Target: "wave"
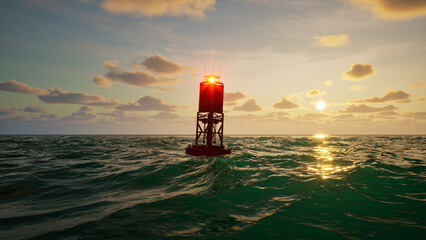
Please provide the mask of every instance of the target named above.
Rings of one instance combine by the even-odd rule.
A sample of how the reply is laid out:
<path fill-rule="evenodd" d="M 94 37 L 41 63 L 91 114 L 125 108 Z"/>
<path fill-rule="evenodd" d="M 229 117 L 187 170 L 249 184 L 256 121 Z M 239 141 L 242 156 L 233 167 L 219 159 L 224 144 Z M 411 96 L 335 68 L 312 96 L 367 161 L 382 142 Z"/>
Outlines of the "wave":
<path fill-rule="evenodd" d="M 425 138 L 421 136 L 330 136 L 322 138 L 302 136 L 227 136 L 224 141 L 233 147 L 233 153 L 227 156 L 213 157 L 194 157 L 183 154 L 186 145 L 192 141 L 192 137 L 146 136 L 2 136 L 0 140 L 0 233 L 1 239 L 126 238 L 144 238 L 153 239 L 173 237 L 212 238 L 283 238 L 350 239 L 393 238 L 425 235 L 426 214 L 422 210 L 426 201 L 426 158 Z"/>

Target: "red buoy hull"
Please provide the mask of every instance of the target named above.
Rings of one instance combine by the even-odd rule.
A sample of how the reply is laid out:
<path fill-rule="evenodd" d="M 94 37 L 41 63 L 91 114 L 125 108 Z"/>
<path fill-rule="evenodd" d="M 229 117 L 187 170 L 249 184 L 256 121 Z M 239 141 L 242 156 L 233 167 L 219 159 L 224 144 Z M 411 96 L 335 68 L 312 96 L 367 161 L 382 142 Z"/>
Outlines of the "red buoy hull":
<path fill-rule="evenodd" d="M 231 153 L 232 151 L 232 149 L 230 147 L 226 148 L 223 146 L 213 146 L 209 147 L 206 145 L 189 145 L 186 149 L 186 154 L 194 156 L 211 156 L 226 155 Z"/>

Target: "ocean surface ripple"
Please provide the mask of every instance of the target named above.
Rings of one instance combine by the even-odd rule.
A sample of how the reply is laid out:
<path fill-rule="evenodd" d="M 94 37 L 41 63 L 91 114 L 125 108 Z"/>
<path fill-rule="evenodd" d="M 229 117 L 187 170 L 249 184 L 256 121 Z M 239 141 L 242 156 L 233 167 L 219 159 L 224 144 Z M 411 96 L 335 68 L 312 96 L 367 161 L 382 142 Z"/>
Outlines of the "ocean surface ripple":
<path fill-rule="evenodd" d="M 179 239 L 188 238 L 211 239 L 426 239 L 426 136 L 228 136 L 224 141 L 233 147 L 233 152 L 230 156 L 210 157 L 194 157 L 185 155 L 184 150 L 194 137 L 186 136 L 0 136 L 0 239 Z"/>

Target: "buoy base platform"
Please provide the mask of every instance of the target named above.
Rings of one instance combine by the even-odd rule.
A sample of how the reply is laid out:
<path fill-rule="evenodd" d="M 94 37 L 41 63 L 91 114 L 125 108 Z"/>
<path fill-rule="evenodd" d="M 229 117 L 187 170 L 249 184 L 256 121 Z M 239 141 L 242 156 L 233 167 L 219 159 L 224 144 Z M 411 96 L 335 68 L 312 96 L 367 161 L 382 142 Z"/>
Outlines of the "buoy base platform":
<path fill-rule="evenodd" d="M 188 147 L 186 149 L 186 154 L 194 156 L 211 156 L 226 155 L 231 153 L 232 151 L 231 147 L 226 148 L 223 146 L 210 146 L 210 147 L 206 145 L 188 145 Z"/>

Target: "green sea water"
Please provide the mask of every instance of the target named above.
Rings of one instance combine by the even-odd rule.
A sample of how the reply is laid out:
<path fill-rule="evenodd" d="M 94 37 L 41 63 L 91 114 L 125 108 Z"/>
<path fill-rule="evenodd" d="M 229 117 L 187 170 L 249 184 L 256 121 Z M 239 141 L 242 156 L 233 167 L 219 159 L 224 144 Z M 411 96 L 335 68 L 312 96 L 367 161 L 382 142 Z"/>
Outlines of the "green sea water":
<path fill-rule="evenodd" d="M 225 138 L 225 142 L 233 147 L 233 152 L 230 156 L 210 157 L 195 157 L 185 155 L 185 147 L 194 140 L 192 136 L 0 136 L 0 239 L 426 239 L 426 136 L 230 136 Z"/>

